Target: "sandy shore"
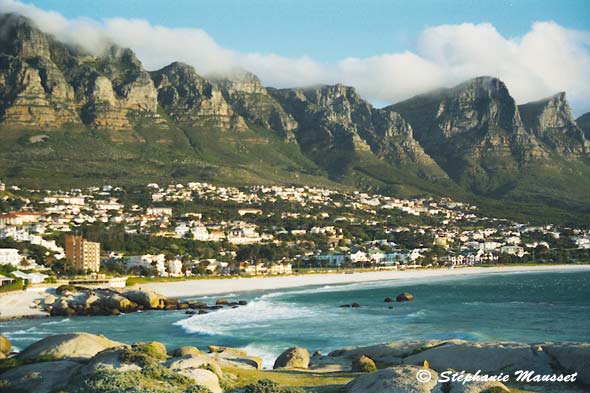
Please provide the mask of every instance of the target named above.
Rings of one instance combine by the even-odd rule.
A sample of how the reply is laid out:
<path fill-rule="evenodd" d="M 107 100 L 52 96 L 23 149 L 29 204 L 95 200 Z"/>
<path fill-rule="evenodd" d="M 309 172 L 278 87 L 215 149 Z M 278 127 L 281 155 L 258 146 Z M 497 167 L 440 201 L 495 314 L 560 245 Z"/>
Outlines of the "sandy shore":
<path fill-rule="evenodd" d="M 34 301 L 38 299 L 43 299 L 47 294 L 45 289 L 31 289 L 26 291 L 22 291 L 5 293 L 0 293 L 0 320 L 27 317 L 36 317 L 47 316 L 47 313 L 35 307 Z"/>
<path fill-rule="evenodd" d="M 143 284 L 137 285 L 134 289 L 152 290 L 169 297 L 193 297 L 265 290 L 275 290 L 308 286 L 318 286 L 380 281 L 414 282 L 432 279 L 443 279 L 447 277 L 455 277 L 494 274 L 517 273 L 551 271 L 573 271 L 590 270 L 590 265 L 553 265 L 545 266 L 476 267 L 449 269 L 410 269 L 402 271 L 380 271 L 349 274 L 339 273 L 314 274 L 266 277 L 222 279 L 205 279 Z M 34 306 L 34 301 L 43 299 L 47 294 L 44 289 L 29 289 L 31 290 L 0 294 L 0 320 L 27 317 L 38 317 L 48 315 Z"/>
<path fill-rule="evenodd" d="M 436 269 L 414 269 L 390 271 L 380 271 L 349 274 L 339 273 L 315 274 L 284 276 L 244 278 L 201 280 L 189 280 L 185 281 L 142 284 L 136 287 L 145 290 L 152 290 L 169 297 L 193 297 L 263 290 L 274 290 L 307 286 L 330 285 L 389 280 L 394 281 L 402 281 L 427 280 L 431 278 L 437 278 L 489 274 L 546 271 L 571 271 L 590 270 L 590 265 L 553 265 L 551 266 L 520 266 L 498 267 L 476 267 L 449 269 L 444 268 Z"/>

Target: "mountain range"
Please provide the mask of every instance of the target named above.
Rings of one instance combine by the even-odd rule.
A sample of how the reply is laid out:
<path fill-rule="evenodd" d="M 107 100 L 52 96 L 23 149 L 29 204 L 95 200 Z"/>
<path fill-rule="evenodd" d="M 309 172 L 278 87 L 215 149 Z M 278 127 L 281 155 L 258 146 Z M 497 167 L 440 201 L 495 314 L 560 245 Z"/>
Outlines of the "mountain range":
<path fill-rule="evenodd" d="M 0 177 L 11 183 L 33 187 L 77 187 L 107 183 L 124 184 L 202 180 L 236 185 L 259 184 L 299 184 L 361 189 L 405 197 L 427 195 L 444 196 L 475 201 L 492 211 L 501 210 L 506 214 L 542 215 L 567 220 L 588 219 L 590 210 L 590 112 L 574 120 L 564 92 L 518 106 L 503 81 L 483 75 L 451 88 L 440 89 L 379 109 L 362 98 L 354 88 L 338 84 L 286 89 L 265 88 L 256 76 L 240 70 L 231 75 L 204 78 L 190 65 L 176 62 L 156 71 L 147 71 L 132 50 L 113 45 L 99 56 L 66 44 L 39 30 L 29 19 L 7 13 L 0 18 Z"/>

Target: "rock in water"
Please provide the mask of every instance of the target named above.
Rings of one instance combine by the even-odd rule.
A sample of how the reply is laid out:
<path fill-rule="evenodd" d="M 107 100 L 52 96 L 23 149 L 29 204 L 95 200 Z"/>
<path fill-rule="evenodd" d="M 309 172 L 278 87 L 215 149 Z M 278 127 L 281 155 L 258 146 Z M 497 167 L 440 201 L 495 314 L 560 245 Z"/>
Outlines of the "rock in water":
<path fill-rule="evenodd" d="M 351 370 L 353 372 L 366 372 L 368 373 L 373 372 L 377 370 L 377 368 L 374 362 L 371 358 L 368 357 L 363 355 L 353 360 Z"/>
<path fill-rule="evenodd" d="M 123 293 L 122 295 L 131 301 L 137 304 L 142 306 L 147 309 L 154 309 L 163 308 L 164 304 L 165 297 L 154 292 L 136 290 L 132 290 Z"/>
<path fill-rule="evenodd" d="M 39 341 L 32 344 L 17 356 L 20 359 L 36 359 L 43 356 L 52 357 L 56 359 L 69 358 L 90 358 L 96 355 L 97 353 L 110 348 L 123 346 L 126 344 L 110 340 L 104 337 L 87 333 L 66 333 L 47 337 Z"/>
<path fill-rule="evenodd" d="M 10 342 L 6 337 L 2 336 L 0 336 L 0 353 L 5 355 L 9 355 L 11 347 L 11 343 Z"/>
<path fill-rule="evenodd" d="M 414 296 L 411 294 L 407 292 L 403 292 L 396 297 L 396 302 L 412 301 L 414 300 Z"/>
<path fill-rule="evenodd" d="M 310 360 L 310 356 L 308 351 L 304 348 L 296 347 L 292 347 L 283 352 L 276 360 L 274 364 L 273 369 L 284 368 L 298 368 L 307 369 L 309 365 Z"/>
<path fill-rule="evenodd" d="M 396 366 L 365 375 L 360 376 L 346 385 L 346 393 L 393 393 L 397 392 L 404 393 L 440 393 L 441 389 L 437 385 L 438 375 L 435 371 L 413 366 Z M 420 383 L 417 379 L 419 375 L 422 378 Z"/>
<path fill-rule="evenodd" d="M 384 300 L 385 303 L 390 303 L 394 301 L 392 298 L 388 297 L 387 296 Z"/>

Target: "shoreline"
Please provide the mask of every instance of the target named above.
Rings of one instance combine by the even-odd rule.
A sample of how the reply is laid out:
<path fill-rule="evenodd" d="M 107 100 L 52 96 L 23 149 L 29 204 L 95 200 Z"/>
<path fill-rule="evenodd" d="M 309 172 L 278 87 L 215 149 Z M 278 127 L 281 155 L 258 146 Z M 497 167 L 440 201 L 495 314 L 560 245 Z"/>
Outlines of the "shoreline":
<path fill-rule="evenodd" d="M 469 267 L 450 269 L 446 268 L 424 269 L 413 269 L 386 271 L 358 272 L 351 274 L 340 272 L 315 274 L 263 277 L 216 279 L 189 280 L 170 282 L 150 283 L 138 284 L 129 288 L 154 291 L 168 297 L 180 298 L 219 295 L 257 291 L 287 289 L 314 286 L 348 284 L 386 281 L 401 282 L 414 279 L 420 280 L 432 278 L 460 277 L 491 274 L 514 273 L 528 273 L 554 271 L 590 271 L 590 265 L 536 265 L 530 266 Z"/>
<path fill-rule="evenodd" d="M 139 289 L 153 291 L 170 298 L 184 298 L 261 291 L 268 291 L 317 286 L 390 281 L 394 283 L 410 283 L 414 280 L 442 279 L 494 274 L 519 273 L 583 271 L 590 271 L 590 265 L 536 265 L 530 266 L 469 267 L 450 269 L 445 268 L 427 269 L 414 269 L 387 271 L 359 272 L 348 274 L 340 272 L 282 276 L 216 279 L 205 279 L 168 282 L 144 283 L 131 286 L 125 289 Z M 1 293 L 0 298 L 0 321 L 4 321 L 25 318 L 38 318 L 49 317 L 48 313 L 34 307 L 35 300 L 43 299 L 48 293 L 46 289 L 39 288 L 11 293 Z"/>

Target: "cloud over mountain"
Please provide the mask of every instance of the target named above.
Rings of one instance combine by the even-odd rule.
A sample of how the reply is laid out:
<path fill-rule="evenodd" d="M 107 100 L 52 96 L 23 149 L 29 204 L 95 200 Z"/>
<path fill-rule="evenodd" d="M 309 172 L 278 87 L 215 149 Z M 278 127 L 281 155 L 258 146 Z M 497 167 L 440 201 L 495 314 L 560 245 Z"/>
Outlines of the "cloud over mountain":
<path fill-rule="evenodd" d="M 518 102 L 530 101 L 565 90 L 577 113 L 590 110 L 590 31 L 575 31 L 551 22 L 536 22 L 524 36 L 511 38 L 502 36 L 493 25 L 485 23 L 478 24 L 442 25 L 428 28 L 421 33 L 413 50 L 400 53 L 386 53 L 364 58 L 345 58 L 333 64 L 325 64 L 308 57 L 293 58 L 270 53 L 245 53 L 220 46 L 207 32 L 197 28 L 170 28 L 135 19 L 113 18 L 99 21 L 87 19 L 68 19 L 57 13 L 13 0 L 0 0 L 0 11 L 18 13 L 29 17 L 44 31 L 53 34 L 60 40 L 83 47 L 95 53 L 103 50 L 110 43 L 132 48 L 148 69 L 160 68 L 174 61 L 181 61 L 192 65 L 203 75 L 226 73 L 242 68 L 257 74 L 266 85 L 280 87 L 339 82 L 355 86 L 364 97 L 372 101 L 395 102 L 440 86 L 450 86 L 477 75 L 493 75 L 505 81 Z"/>

